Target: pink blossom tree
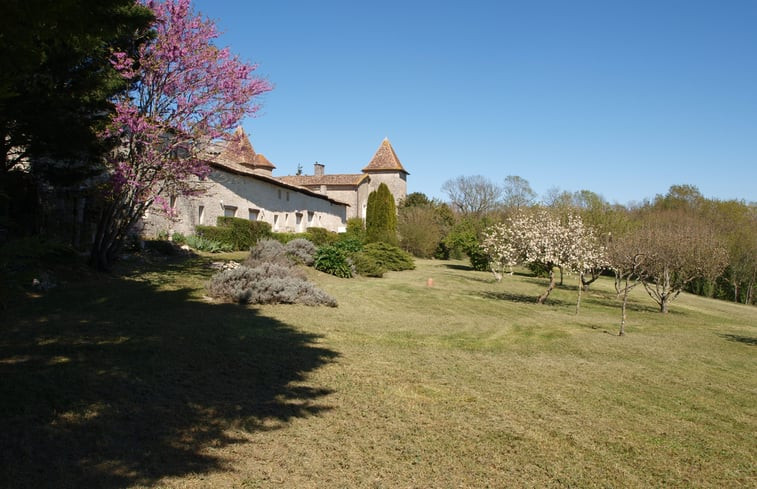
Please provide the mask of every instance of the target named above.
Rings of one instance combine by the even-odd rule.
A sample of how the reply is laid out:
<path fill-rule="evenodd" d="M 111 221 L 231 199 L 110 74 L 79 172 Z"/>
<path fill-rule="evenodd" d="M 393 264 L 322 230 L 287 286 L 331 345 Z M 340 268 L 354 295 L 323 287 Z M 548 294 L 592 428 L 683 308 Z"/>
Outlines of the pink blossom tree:
<path fill-rule="evenodd" d="M 194 195 L 203 191 L 198 183 L 209 175 L 209 168 L 199 156 L 207 145 L 218 138 L 227 137 L 243 117 L 255 114 L 259 108 L 255 98 L 272 89 L 268 81 L 254 74 L 256 66 L 243 62 L 228 49 L 215 46 L 214 41 L 219 35 L 214 23 L 194 13 L 188 0 L 167 0 L 158 3 L 151 0 L 145 4 L 155 13 L 154 36 L 139 51 L 136 60 L 121 52 L 114 53 L 112 63 L 122 76 L 132 82 L 132 88 L 115 101 L 116 113 L 103 137 L 116 139 L 121 144 L 107 159 L 109 179 L 103 186 L 105 199 L 89 263 L 98 268 L 108 268 L 116 257 L 127 234 L 150 207 L 154 207 L 170 215 L 169 197 Z"/>

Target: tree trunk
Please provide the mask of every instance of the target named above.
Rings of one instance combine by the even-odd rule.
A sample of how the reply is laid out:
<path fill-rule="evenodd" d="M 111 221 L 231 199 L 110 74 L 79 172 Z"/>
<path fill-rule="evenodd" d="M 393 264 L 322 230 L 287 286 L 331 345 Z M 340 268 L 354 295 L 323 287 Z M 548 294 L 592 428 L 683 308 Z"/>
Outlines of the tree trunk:
<path fill-rule="evenodd" d="M 623 294 L 622 307 L 622 313 L 619 333 L 617 334 L 620 336 L 625 336 L 625 325 L 627 316 L 626 315 L 627 306 L 628 290 L 628 285 L 626 282 L 626 287 Z"/>
<path fill-rule="evenodd" d="M 579 275 L 578 296 L 576 307 L 576 315 L 578 315 L 580 311 L 581 300 L 582 296 L 583 288 L 583 273 L 582 271 Z"/>
<path fill-rule="evenodd" d="M 738 303 L 739 293 L 739 288 L 738 283 L 734 281 L 733 283 L 734 293 L 734 302 L 737 303 Z"/>
<path fill-rule="evenodd" d="M 556 284 L 556 278 L 554 272 L 554 267 L 550 266 L 549 275 L 550 282 L 548 288 L 545 293 L 538 297 L 537 302 L 539 304 L 543 304 L 546 300 L 554 288 Z"/>
<path fill-rule="evenodd" d="M 662 296 L 659 304 L 660 306 L 660 312 L 664 314 L 667 314 L 668 312 L 669 296 Z"/>

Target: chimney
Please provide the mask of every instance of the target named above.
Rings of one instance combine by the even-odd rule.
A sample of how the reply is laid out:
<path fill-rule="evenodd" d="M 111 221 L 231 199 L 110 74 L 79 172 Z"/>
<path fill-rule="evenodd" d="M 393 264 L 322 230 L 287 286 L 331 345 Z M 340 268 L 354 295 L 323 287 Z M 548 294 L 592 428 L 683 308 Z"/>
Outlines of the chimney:
<path fill-rule="evenodd" d="M 322 176 L 324 175 L 324 171 L 325 165 L 317 162 L 315 162 L 314 165 L 314 176 Z"/>

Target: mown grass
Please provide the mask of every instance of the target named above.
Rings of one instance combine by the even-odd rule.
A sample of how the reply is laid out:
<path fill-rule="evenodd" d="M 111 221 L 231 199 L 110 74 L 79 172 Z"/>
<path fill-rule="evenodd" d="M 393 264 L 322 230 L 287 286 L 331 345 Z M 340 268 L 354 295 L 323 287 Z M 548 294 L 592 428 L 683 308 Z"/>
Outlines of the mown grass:
<path fill-rule="evenodd" d="M 684 294 L 663 317 L 639 288 L 632 297 L 626 337 L 616 336 L 621 313 L 609 279 L 598 282 L 584 297 L 580 314 L 575 314 L 576 287 L 568 278 L 543 307 L 533 301 L 546 285 L 541 279 L 515 274 L 496 284 L 488 273 L 471 271 L 460 262 L 419 261 L 416 271 L 387 273 L 383 279 L 339 279 L 310 270 L 311 278 L 340 302 L 338 309 L 297 306 L 241 307 L 207 301 L 201 287 L 210 274 L 207 257 L 125 269 L 120 277 L 75 283 L 11 307 L 0 333 L 2 441 L 0 487 L 374 487 L 752 487 L 757 485 L 757 309 Z"/>

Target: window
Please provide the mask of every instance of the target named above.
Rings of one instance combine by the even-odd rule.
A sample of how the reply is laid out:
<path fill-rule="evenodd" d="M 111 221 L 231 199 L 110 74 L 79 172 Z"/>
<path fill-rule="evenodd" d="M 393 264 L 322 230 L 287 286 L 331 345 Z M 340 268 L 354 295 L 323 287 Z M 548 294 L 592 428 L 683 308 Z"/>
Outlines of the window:
<path fill-rule="evenodd" d="M 288 190 L 286 193 L 286 201 L 289 201 L 290 199 L 290 193 Z"/>
<path fill-rule="evenodd" d="M 298 212 L 297 214 L 296 212 L 296 232 L 303 232 L 302 224 L 303 222 L 303 214 Z"/>
<path fill-rule="evenodd" d="M 274 214 L 273 219 L 273 229 L 274 231 L 278 230 L 278 226 L 279 216 L 278 214 Z"/>
<path fill-rule="evenodd" d="M 170 209 L 175 209 L 177 199 L 176 196 L 170 196 L 169 199 L 169 205 Z"/>
<path fill-rule="evenodd" d="M 259 213 L 260 213 L 259 209 L 249 209 L 248 212 L 248 219 L 251 221 L 257 221 L 259 217 Z"/>
<path fill-rule="evenodd" d="M 237 207 L 235 206 L 224 206 L 224 217 L 235 217 L 236 215 Z"/>
<path fill-rule="evenodd" d="M 282 193 L 281 189 L 278 189 L 278 199 L 281 199 L 282 197 Z"/>
<path fill-rule="evenodd" d="M 204 223 L 204 218 L 205 210 L 203 205 L 200 205 L 198 209 L 198 223 L 201 225 L 205 224 Z"/>

